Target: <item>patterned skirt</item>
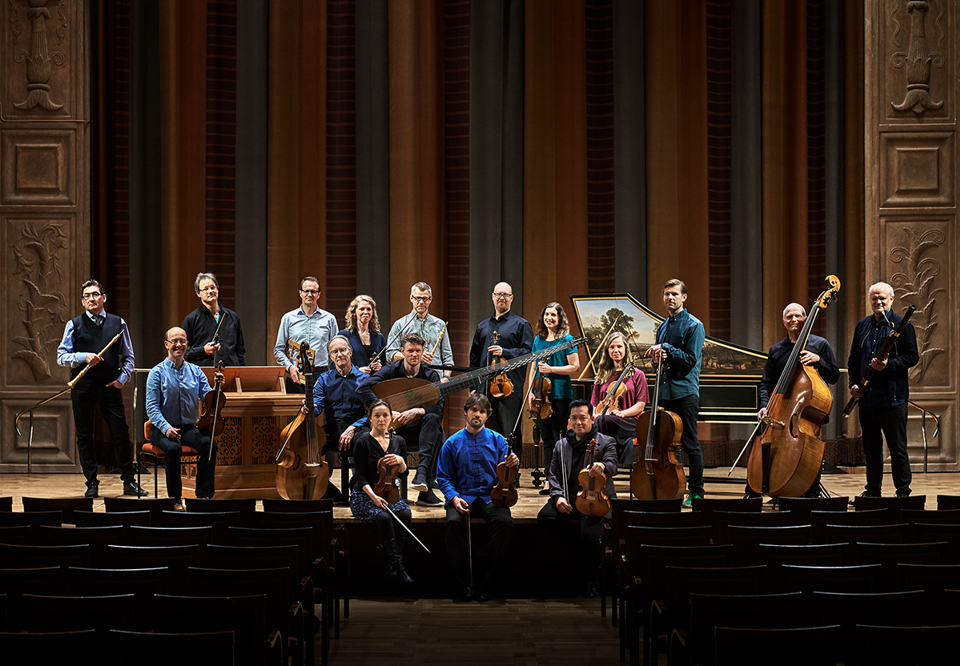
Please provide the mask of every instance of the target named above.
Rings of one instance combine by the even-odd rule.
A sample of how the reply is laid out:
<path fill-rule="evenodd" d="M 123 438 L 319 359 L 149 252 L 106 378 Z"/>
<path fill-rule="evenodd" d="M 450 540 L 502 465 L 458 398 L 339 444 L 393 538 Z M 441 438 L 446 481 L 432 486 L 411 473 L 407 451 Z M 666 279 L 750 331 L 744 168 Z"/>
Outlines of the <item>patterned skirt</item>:
<path fill-rule="evenodd" d="M 380 507 L 375 504 L 363 490 L 355 488 L 351 490 L 350 501 L 350 507 L 354 516 L 363 522 L 368 522 L 374 519 L 375 516 L 383 511 Z M 404 499 L 400 498 L 397 502 L 388 505 L 391 511 L 396 512 L 410 509 Z"/>

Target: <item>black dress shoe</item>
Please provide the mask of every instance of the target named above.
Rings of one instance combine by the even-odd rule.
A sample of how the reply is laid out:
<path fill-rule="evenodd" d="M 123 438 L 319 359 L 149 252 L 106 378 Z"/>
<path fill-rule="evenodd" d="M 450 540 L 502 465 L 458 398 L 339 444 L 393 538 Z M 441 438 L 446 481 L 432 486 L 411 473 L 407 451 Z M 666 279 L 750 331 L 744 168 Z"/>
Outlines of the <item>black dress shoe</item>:
<path fill-rule="evenodd" d="M 856 506 L 856 501 L 857 497 L 881 497 L 881 493 L 875 493 L 864 491 L 857 496 L 852 499 L 848 502 L 849 506 Z"/>
<path fill-rule="evenodd" d="M 459 589 L 458 593 L 461 600 L 465 602 L 473 601 L 474 596 L 474 592 L 472 588 L 465 584 L 461 583 Z"/>
<path fill-rule="evenodd" d="M 87 488 L 84 494 L 84 498 L 96 498 L 99 496 L 98 493 L 99 483 L 91 483 Z"/>
<path fill-rule="evenodd" d="M 489 592 L 485 590 L 480 590 L 476 596 L 476 600 L 481 603 L 485 603 L 491 599 Z"/>
<path fill-rule="evenodd" d="M 148 491 L 139 486 L 136 481 L 128 481 L 123 483 L 123 495 L 144 497 L 149 495 Z"/>
<path fill-rule="evenodd" d="M 439 506 L 443 505 L 443 501 L 431 490 L 426 492 L 421 492 L 418 496 L 417 504 L 420 505 L 435 506 Z"/>

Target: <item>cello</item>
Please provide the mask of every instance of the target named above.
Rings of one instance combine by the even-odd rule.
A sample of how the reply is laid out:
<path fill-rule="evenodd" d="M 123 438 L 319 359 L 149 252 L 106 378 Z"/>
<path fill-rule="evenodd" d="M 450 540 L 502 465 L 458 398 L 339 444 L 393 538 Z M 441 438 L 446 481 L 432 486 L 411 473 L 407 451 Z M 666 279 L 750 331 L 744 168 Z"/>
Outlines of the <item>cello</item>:
<path fill-rule="evenodd" d="M 292 500 L 307 499 L 321 499 L 326 492 L 329 481 L 329 465 L 322 459 L 313 406 L 314 373 L 312 364 L 309 359 L 309 345 L 305 340 L 299 347 L 299 361 L 304 379 L 305 397 L 304 406 L 293 421 L 284 428 L 281 434 L 283 442 L 275 456 L 276 470 L 276 484 L 278 492 L 284 499 Z"/>
<path fill-rule="evenodd" d="M 748 461 L 747 480 L 752 490 L 775 497 L 795 497 L 804 494 L 814 482 L 820 469 L 824 452 L 824 442 L 819 438 L 821 426 L 832 408 L 833 398 L 828 387 L 814 367 L 801 364 L 799 358 L 811 333 L 817 314 L 835 300 L 840 288 L 840 281 L 835 275 L 825 278 L 831 287 L 821 293 L 811 310 L 768 402 L 767 413 L 761 420 L 748 442 L 754 442 Z"/>
<path fill-rule="evenodd" d="M 650 409 L 646 410 L 636 421 L 636 435 L 638 444 L 646 430 L 646 437 L 643 461 L 636 461 L 631 468 L 630 488 L 633 495 L 641 499 L 664 499 L 681 497 L 686 486 L 686 479 L 682 464 L 677 461 L 676 449 L 681 440 L 683 429 L 682 422 L 677 414 L 659 407 L 658 403 L 663 364 L 662 360 L 658 362 L 656 379 Z"/>

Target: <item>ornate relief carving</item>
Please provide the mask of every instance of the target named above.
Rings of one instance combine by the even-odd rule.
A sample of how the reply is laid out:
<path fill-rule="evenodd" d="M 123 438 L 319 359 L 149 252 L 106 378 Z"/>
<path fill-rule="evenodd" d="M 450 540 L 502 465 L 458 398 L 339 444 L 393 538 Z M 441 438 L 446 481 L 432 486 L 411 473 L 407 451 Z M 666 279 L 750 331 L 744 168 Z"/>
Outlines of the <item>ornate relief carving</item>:
<path fill-rule="evenodd" d="M 48 52 L 46 21 L 51 18 L 48 0 L 30 0 L 26 6 L 16 0 L 10 0 L 13 10 L 11 20 L 14 37 L 14 45 L 18 44 L 20 33 L 16 25 L 21 21 L 19 9 L 23 8 L 30 23 L 30 43 L 29 50 L 18 50 L 14 57 L 16 63 L 26 63 L 27 98 L 13 105 L 20 110 L 29 110 L 38 107 L 54 112 L 64 107 L 50 99 L 50 80 L 52 72 L 52 63 L 62 67 L 65 60 L 64 56 L 60 51 Z M 63 0 L 56 0 L 55 5 L 60 20 L 56 32 L 59 39 L 58 44 L 62 44 L 65 38 L 66 18 L 63 7 Z"/>
<path fill-rule="evenodd" d="M 28 365 L 36 382 L 50 379 L 52 375 L 51 365 L 67 319 L 67 308 L 65 295 L 53 287 L 63 282 L 66 261 L 67 233 L 60 222 L 26 222 L 19 237 L 13 244 L 13 273 L 19 282 L 17 308 L 23 313 L 22 328 L 24 334 L 15 336 L 11 341 L 11 358 L 19 359 Z"/>
<path fill-rule="evenodd" d="M 257 416 L 252 418 L 251 448 L 252 452 L 252 464 L 259 465 L 274 464 L 274 457 L 278 444 L 279 433 L 277 417 L 267 416 Z"/>
<path fill-rule="evenodd" d="M 217 465 L 242 465 L 242 421 L 240 417 L 230 417 L 225 419 L 224 430 L 218 437 L 217 442 Z"/>
<path fill-rule="evenodd" d="M 911 378 L 918 382 L 923 378 L 934 358 L 946 350 L 932 347 L 931 340 L 938 323 L 936 294 L 946 291 L 944 287 L 935 287 L 935 279 L 941 272 L 940 260 L 927 254 L 945 243 L 945 235 L 940 229 L 931 229 L 922 233 L 905 226 L 903 230 L 906 238 L 905 245 L 894 247 L 889 256 L 894 264 L 903 264 L 902 270 L 892 275 L 891 282 L 897 295 L 903 302 L 916 304 L 917 309 L 910 321 L 915 327 L 920 358 L 919 362 L 911 371 Z"/>
<path fill-rule="evenodd" d="M 929 8 L 928 1 L 912 0 L 907 3 L 907 12 L 911 17 L 908 52 L 898 51 L 891 56 L 891 65 L 897 69 L 906 68 L 907 88 L 905 97 L 900 103 L 890 102 L 896 111 L 912 111 L 919 116 L 927 110 L 939 110 L 943 105 L 943 101 L 933 102 L 930 96 L 931 66 L 943 67 L 945 57 L 938 51 L 931 52 L 927 44 L 925 18 Z M 897 5 L 890 20 L 896 25 L 895 42 L 899 46 L 898 39 L 900 26 L 896 16 L 900 9 Z"/>

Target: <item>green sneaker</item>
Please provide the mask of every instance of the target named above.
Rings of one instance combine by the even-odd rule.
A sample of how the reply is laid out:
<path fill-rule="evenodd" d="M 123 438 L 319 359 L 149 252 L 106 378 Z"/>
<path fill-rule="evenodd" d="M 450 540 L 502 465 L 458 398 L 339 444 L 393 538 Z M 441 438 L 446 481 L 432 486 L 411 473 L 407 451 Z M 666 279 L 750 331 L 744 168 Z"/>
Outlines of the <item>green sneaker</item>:
<path fill-rule="evenodd" d="M 687 495 L 682 504 L 682 508 L 692 508 L 692 503 L 693 499 L 702 499 L 703 497 L 702 495 L 692 494 Z"/>

